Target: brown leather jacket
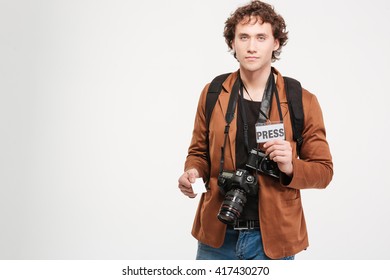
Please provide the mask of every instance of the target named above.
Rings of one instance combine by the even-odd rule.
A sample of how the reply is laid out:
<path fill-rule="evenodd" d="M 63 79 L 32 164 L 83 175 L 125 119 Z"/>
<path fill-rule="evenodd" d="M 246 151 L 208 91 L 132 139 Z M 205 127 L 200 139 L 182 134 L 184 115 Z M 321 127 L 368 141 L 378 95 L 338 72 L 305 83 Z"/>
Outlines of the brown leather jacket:
<path fill-rule="evenodd" d="M 275 259 L 293 255 L 308 247 L 308 235 L 301 200 L 300 189 L 315 188 L 319 189 L 324 188 L 330 183 L 333 175 L 333 163 L 327 140 L 321 109 L 316 97 L 304 89 L 302 97 L 305 117 L 304 121 L 305 127 L 303 133 L 304 141 L 301 148 L 300 160 L 297 157 L 296 146 L 292 136 L 291 124 L 283 79 L 280 73 L 274 69 L 277 75 L 276 83 L 279 94 L 285 130 L 285 139 L 291 142 L 293 149 L 293 165 L 294 171 L 292 180 L 287 183 L 282 180 L 278 180 L 266 175 L 259 175 L 259 210 L 260 224 L 264 250 L 268 257 Z M 232 87 L 237 77 L 237 71 L 228 77 L 223 84 L 223 88 L 214 109 L 209 126 L 209 149 L 211 165 L 211 174 L 208 174 L 210 169 L 206 157 L 207 150 L 205 115 L 205 106 L 206 96 L 209 84 L 205 86 L 200 97 L 196 115 L 192 139 L 185 165 L 185 170 L 196 168 L 201 176 L 205 179 L 210 177 L 209 184 L 210 189 L 201 196 L 192 231 L 192 235 L 201 242 L 216 248 L 222 246 L 224 240 L 226 225 L 219 221 L 217 217 L 223 198 L 219 191 L 217 180 L 221 155 L 221 149 L 224 140 L 225 116 Z M 230 126 L 228 139 L 225 149 L 225 161 L 224 166 L 226 170 L 235 170 L 235 146 L 237 126 L 235 117 Z M 273 98 L 270 115 L 270 121 L 279 121 L 278 107 L 274 96 Z"/>

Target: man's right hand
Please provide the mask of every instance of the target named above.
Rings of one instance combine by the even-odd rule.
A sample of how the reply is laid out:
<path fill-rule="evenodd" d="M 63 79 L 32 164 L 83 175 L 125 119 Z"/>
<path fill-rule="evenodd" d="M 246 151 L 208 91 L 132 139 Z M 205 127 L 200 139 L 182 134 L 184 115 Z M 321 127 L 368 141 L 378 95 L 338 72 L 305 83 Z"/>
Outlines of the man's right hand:
<path fill-rule="evenodd" d="M 191 183 L 195 183 L 196 178 L 199 178 L 199 172 L 194 168 L 190 169 L 188 169 L 188 170 L 184 172 L 178 180 L 178 186 L 182 193 L 187 196 L 191 198 L 195 198 L 197 194 L 194 193 L 192 187 Z"/>

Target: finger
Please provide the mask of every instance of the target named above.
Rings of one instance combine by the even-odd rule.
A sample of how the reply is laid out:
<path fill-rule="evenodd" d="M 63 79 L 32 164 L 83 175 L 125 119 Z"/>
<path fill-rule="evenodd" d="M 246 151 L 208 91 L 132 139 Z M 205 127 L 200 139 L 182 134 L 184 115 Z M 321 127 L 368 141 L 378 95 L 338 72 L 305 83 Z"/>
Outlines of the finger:
<path fill-rule="evenodd" d="M 276 140 L 271 140 L 266 142 L 263 146 L 265 148 L 266 148 L 276 145 L 284 145 L 282 144 L 286 141 L 282 139 L 274 139 Z"/>
<path fill-rule="evenodd" d="M 270 155 L 281 149 L 282 148 L 278 145 L 274 145 L 270 146 L 267 150 L 266 148 L 265 154 L 269 156 Z"/>
<path fill-rule="evenodd" d="M 179 186 L 178 186 L 181 191 L 184 192 L 192 192 L 192 187 L 191 185 L 187 186 L 188 185 L 179 184 Z"/>
<path fill-rule="evenodd" d="M 277 163 L 284 163 L 288 161 L 288 158 L 287 157 L 278 155 L 279 156 L 274 156 L 271 160 Z"/>
<path fill-rule="evenodd" d="M 292 149 L 290 145 L 285 143 L 280 143 L 282 144 L 275 144 L 272 146 L 271 146 L 266 150 L 266 154 L 268 155 L 274 152 L 286 152 L 288 153 L 292 151 Z"/>
<path fill-rule="evenodd" d="M 273 152 L 269 154 L 269 158 L 274 161 L 280 160 L 281 159 L 286 158 L 288 157 L 288 153 L 286 151 L 280 150 L 277 150 L 273 151 Z"/>
<path fill-rule="evenodd" d="M 181 188 L 182 193 L 187 196 L 191 198 L 197 197 L 195 196 L 197 195 L 193 192 L 192 188 L 190 189 L 184 188 Z"/>
<path fill-rule="evenodd" d="M 198 195 L 193 193 L 191 194 L 186 195 L 190 198 L 194 198 Z"/>

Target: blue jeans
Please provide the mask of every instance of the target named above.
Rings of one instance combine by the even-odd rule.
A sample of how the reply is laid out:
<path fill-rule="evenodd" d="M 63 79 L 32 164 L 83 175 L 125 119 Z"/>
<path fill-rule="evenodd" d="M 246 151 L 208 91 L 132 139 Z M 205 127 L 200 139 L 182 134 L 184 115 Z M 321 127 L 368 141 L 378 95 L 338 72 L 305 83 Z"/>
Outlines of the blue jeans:
<path fill-rule="evenodd" d="M 263 249 L 263 245 L 259 229 L 245 230 L 235 230 L 228 227 L 226 231 L 225 240 L 223 245 L 219 248 L 214 248 L 200 242 L 198 242 L 198 247 L 196 259 L 199 260 L 272 260 L 266 256 Z M 281 260 L 294 260 L 295 255 L 283 258 Z"/>

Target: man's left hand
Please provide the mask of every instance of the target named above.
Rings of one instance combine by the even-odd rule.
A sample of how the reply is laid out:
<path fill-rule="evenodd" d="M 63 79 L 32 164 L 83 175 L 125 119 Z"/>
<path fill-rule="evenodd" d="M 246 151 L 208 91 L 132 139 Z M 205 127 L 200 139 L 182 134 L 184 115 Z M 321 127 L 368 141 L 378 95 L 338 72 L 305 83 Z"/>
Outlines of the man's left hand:
<path fill-rule="evenodd" d="M 285 140 L 278 139 L 276 140 L 272 140 L 265 143 L 263 147 L 265 150 L 266 155 L 268 155 L 270 159 L 277 163 L 280 170 L 282 172 L 291 177 L 293 173 L 292 154 L 292 148 L 290 142 L 289 142 Z"/>

